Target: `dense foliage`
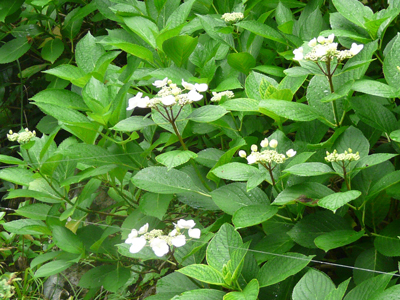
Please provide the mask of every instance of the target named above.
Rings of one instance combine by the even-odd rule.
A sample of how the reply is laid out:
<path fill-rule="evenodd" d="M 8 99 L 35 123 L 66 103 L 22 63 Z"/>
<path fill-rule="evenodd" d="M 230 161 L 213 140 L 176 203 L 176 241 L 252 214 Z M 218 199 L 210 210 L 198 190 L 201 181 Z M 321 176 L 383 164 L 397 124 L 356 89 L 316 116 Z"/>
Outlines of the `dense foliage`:
<path fill-rule="evenodd" d="M 42 297 L 42 285 L 46 278 L 77 266 L 84 270 L 74 297 L 78 299 L 214 299 L 237 300 L 275 299 L 374 300 L 400 299 L 400 286 L 397 282 L 400 252 L 399 225 L 400 173 L 398 159 L 400 140 L 399 118 L 400 46 L 399 24 L 400 1 L 316 0 L 251 0 L 245 1 L 181 0 L 16 0 L 0 4 L 0 46 L 2 114 L 9 126 L 0 133 L 9 139 L 0 156 L 4 196 L 2 200 L 0 247 L 5 262 L 0 287 L 6 297 Z"/>

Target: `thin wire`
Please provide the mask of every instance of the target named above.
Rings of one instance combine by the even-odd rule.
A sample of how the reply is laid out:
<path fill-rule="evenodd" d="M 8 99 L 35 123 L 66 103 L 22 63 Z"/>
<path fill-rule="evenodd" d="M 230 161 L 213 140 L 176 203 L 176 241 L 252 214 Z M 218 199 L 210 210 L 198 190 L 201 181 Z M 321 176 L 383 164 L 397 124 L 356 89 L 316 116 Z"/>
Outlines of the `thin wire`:
<path fill-rule="evenodd" d="M 400 274 L 393 273 L 363 268 L 345 265 L 324 261 L 292 256 L 276 253 L 257 250 L 245 248 L 236 247 L 227 245 L 226 247 L 236 250 L 245 250 L 254 253 L 263 254 L 291 259 L 295 259 L 303 261 L 308 261 L 313 263 L 332 266 L 337 267 L 369 272 L 371 273 L 382 274 L 398 277 L 400 277 Z M 127 230 L 129 231 L 133 228 L 129 228 L 111 225 L 95 223 L 87 221 L 82 221 L 74 219 L 70 219 L 69 221 L 78 221 L 82 223 L 92 225 L 109 228 L 114 228 L 120 230 Z M 58 216 L 49 216 L 49 215 L 32 212 L 29 212 L 29 214 L 54 218 L 58 218 Z M 15 209 L 4 207 L 0 207 L 0 209 L 7 211 L 15 211 Z M 200 243 L 204 245 L 211 243 L 209 242 L 205 242 L 194 240 L 191 241 L 195 243 Z"/>

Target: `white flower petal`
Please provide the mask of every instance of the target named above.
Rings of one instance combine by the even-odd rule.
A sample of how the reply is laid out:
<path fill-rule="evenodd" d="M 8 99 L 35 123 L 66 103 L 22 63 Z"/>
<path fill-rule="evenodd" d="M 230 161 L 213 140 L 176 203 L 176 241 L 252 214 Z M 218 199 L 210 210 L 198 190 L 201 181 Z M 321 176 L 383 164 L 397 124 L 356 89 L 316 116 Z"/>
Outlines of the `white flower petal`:
<path fill-rule="evenodd" d="M 294 60 L 298 60 L 296 61 L 302 60 L 304 56 L 303 53 L 303 48 L 301 47 L 296 49 L 293 52 L 294 56 L 295 54 Z"/>
<path fill-rule="evenodd" d="M 155 86 L 159 88 L 160 88 L 164 87 L 167 83 L 168 82 L 168 78 L 167 77 L 162 80 L 157 80 L 152 84 Z"/>
<path fill-rule="evenodd" d="M 171 231 L 168 235 L 168 236 L 172 237 L 176 236 L 177 232 L 177 230 L 175 229 Z"/>
<path fill-rule="evenodd" d="M 364 45 L 362 44 L 358 45 L 355 43 L 353 43 L 350 50 L 349 50 L 350 52 L 353 56 L 356 55 L 363 49 Z"/>
<path fill-rule="evenodd" d="M 169 247 L 167 243 L 167 242 L 159 238 L 154 238 L 154 239 L 150 241 L 150 246 L 155 254 L 159 257 L 161 257 L 169 252 Z"/>
<path fill-rule="evenodd" d="M 325 42 L 325 38 L 322 36 L 318 36 L 317 41 L 319 42 L 317 43 L 324 44 Z"/>
<path fill-rule="evenodd" d="M 194 88 L 196 87 L 192 84 L 185 82 L 183 78 L 182 80 L 182 85 L 185 89 L 190 90 L 196 89 Z"/>
<path fill-rule="evenodd" d="M 183 219 L 179 219 L 176 225 L 176 226 L 181 229 L 190 229 L 194 227 L 196 223 L 195 224 L 194 220 L 189 220 L 187 221 Z"/>
<path fill-rule="evenodd" d="M 129 234 L 127 240 L 126 238 L 125 243 L 129 243 L 131 244 L 133 239 L 137 237 L 138 235 L 138 231 L 136 229 L 132 229 L 131 233 Z"/>
<path fill-rule="evenodd" d="M 315 47 L 317 44 L 317 40 L 318 39 L 314 38 L 313 39 L 309 41 L 308 46 L 313 47 Z"/>
<path fill-rule="evenodd" d="M 295 156 L 297 152 L 292 149 L 289 149 L 286 153 L 287 156 L 290 157 L 291 157 Z"/>
<path fill-rule="evenodd" d="M 143 237 L 138 237 L 133 239 L 132 240 L 132 244 L 129 250 L 130 253 L 136 253 L 140 252 L 142 248 L 146 245 L 146 239 Z"/>
<path fill-rule="evenodd" d="M 176 101 L 175 96 L 171 95 L 161 98 L 161 100 L 162 104 L 166 106 L 170 106 L 176 103 Z"/>
<path fill-rule="evenodd" d="M 171 239 L 171 243 L 176 247 L 180 247 L 185 245 L 186 243 L 186 237 L 183 235 L 179 235 Z M 191 228 L 190 230 L 192 230 Z"/>
<path fill-rule="evenodd" d="M 148 105 L 150 101 L 149 97 L 147 96 L 143 98 L 142 99 L 143 93 L 139 92 L 136 95 L 128 100 L 128 105 L 129 103 L 127 110 L 131 110 L 137 107 L 144 108 L 148 107 Z"/>
<path fill-rule="evenodd" d="M 208 85 L 204 83 L 202 84 L 198 84 L 196 82 L 194 86 L 195 88 L 198 92 L 203 92 L 207 91 L 208 87 Z"/>
<path fill-rule="evenodd" d="M 246 158 L 247 155 L 245 151 L 244 150 L 240 150 L 238 154 L 239 154 L 240 157 L 245 158 Z"/>
<path fill-rule="evenodd" d="M 264 147 L 268 147 L 269 143 L 268 138 L 265 138 L 265 139 L 261 141 L 260 146 L 264 148 Z"/>
<path fill-rule="evenodd" d="M 188 232 L 189 237 L 197 239 L 199 239 L 201 235 L 201 230 L 197 228 L 192 228 L 194 229 L 189 229 Z"/>
<path fill-rule="evenodd" d="M 138 234 L 143 234 L 147 232 L 149 227 L 149 224 L 147 223 L 141 227 L 138 232 Z"/>
<path fill-rule="evenodd" d="M 189 99 L 189 100 L 194 101 L 198 101 L 202 99 L 203 97 L 204 96 L 200 94 L 195 90 L 194 89 L 190 91 L 187 95 Z"/>
<path fill-rule="evenodd" d="M 325 42 L 329 44 L 332 43 L 333 43 L 335 35 L 334 37 L 334 34 L 332 34 L 328 36 L 325 40 Z"/>
<path fill-rule="evenodd" d="M 258 148 L 257 145 L 253 144 L 251 147 L 251 149 L 253 152 L 257 152 Z"/>
<path fill-rule="evenodd" d="M 246 158 L 248 162 L 248 164 L 252 164 L 256 163 L 257 159 L 255 155 L 251 154 L 248 156 L 246 157 L 248 158 Z"/>

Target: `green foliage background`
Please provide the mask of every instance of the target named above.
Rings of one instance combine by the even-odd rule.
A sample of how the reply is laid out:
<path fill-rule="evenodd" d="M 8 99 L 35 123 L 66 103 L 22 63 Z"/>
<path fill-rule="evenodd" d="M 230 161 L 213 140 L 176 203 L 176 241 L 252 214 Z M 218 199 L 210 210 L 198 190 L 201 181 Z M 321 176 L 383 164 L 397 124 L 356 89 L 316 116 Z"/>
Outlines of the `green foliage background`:
<path fill-rule="evenodd" d="M 246 1 L 200 0 L 128 0 L 20 0 L 0 2 L 0 63 L 1 141 L 10 129 L 17 133 L 21 127 L 35 129 L 38 137 L 20 147 L 8 141 L 2 142 L 0 177 L 3 181 L 0 245 L 5 263 L 4 272 L 26 272 L 14 283 L 17 297 L 41 297 L 42 287 L 37 279 L 57 274 L 75 265 L 88 266 L 78 285 L 87 293 L 76 292 L 77 299 L 225 299 L 317 299 L 332 300 L 371 299 L 399 299 L 398 270 L 400 253 L 399 224 L 400 175 L 398 159 L 400 138 L 399 119 L 400 40 L 399 27 L 400 1 L 314 0 L 250 0 Z M 193 83 L 208 83 L 209 90 L 203 100 L 173 112 L 179 118 L 169 123 L 153 109 L 127 111 L 128 99 L 140 92 L 151 98 L 158 92 L 152 83 L 166 77 L 180 86 L 182 80 Z M 182 218 L 194 219 L 203 235 L 160 259 L 147 247 L 133 255 L 124 241 L 131 230 L 149 223 L 151 229 L 172 230 L 173 223 Z M 338 66 L 332 77 L 333 90 L 326 76 L 312 61 L 293 61 L 293 50 L 306 45 L 312 38 L 332 34 L 343 48 L 350 48 L 353 43 L 364 44 L 363 51 Z M 266 138 L 277 140 L 279 154 L 293 148 L 297 155 L 269 172 L 263 166 L 250 165 L 237 154 Z M 360 160 L 352 162 L 346 167 L 325 161 L 326 151 L 342 153 L 349 148 L 360 154 Z M 235 23 L 225 23 L 220 16 L 231 12 L 242 12 L 245 19 Z M 212 92 L 234 91 L 235 98 L 211 102 Z"/>

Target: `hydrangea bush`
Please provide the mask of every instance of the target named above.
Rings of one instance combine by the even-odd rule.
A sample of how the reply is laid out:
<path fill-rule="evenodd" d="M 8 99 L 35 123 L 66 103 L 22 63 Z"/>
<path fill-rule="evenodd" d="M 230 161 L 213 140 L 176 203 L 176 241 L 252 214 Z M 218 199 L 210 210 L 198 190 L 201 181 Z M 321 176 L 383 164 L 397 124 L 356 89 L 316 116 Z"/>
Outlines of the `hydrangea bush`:
<path fill-rule="evenodd" d="M 399 223 L 400 174 L 397 168 L 400 138 L 398 101 L 400 73 L 399 1 L 391 0 L 382 7 L 354 0 L 310 1 L 183 1 L 117 1 L 99 0 L 89 3 L 87 9 L 119 25 L 119 29 L 85 33 L 74 48 L 75 59 L 46 67 L 45 75 L 69 85 L 51 85 L 30 99 L 45 115 L 33 131 L 9 132 L 8 139 L 19 144 L 19 158 L 1 155 L 0 160 L 9 166 L 0 170 L 0 176 L 9 186 L 5 199 L 23 199 L 15 213 L 20 219 L 8 219 L 3 225 L 5 231 L 26 238 L 26 250 L 36 277 L 47 277 L 60 272 L 77 263 L 91 266 L 80 280 L 79 286 L 88 290 L 87 299 L 92 299 L 102 290 L 121 298 L 178 299 L 314 299 L 338 300 L 367 299 L 376 300 L 397 299 L 400 289 L 396 281 L 400 254 Z"/>

